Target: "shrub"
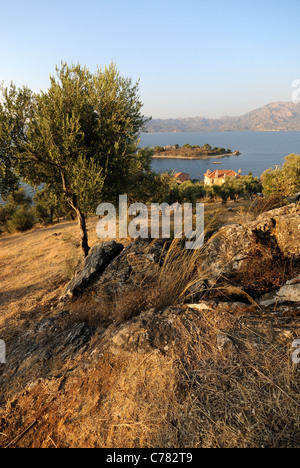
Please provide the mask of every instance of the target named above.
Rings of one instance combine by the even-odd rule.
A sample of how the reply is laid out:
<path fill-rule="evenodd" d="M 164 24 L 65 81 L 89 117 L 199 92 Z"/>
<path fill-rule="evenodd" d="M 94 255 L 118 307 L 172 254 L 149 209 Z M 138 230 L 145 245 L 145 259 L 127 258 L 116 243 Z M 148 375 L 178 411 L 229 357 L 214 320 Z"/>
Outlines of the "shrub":
<path fill-rule="evenodd" d="M 37 218 L 38 222 L 45 224 L 51 223 L 50 222 L 50 218 L 51 220 L 49 213 L 46 208 L 39 204 L 38 203 L 35 207 L 35 214 Z"/>
<path fill-rule="evenodd" d="M 12 233 L 16 231 L 24 232 L 25 231 L 32 229 L 36 221 L 34 214 L 32 209 L 24 206 L 23 206 L 19 208 L 18 208 L 11 217 L 6 224 L 6 228 L 8 232 Z"/>
<path fill-rule="evenodd" d="M 2 207 L 0 207 L 0 228 L 3 232 L 4 231 L 6 230 L 6 225 L 9 220 L 13 214 L 14 212 L 14 208 L 10 206 L 6 205 Z"/>

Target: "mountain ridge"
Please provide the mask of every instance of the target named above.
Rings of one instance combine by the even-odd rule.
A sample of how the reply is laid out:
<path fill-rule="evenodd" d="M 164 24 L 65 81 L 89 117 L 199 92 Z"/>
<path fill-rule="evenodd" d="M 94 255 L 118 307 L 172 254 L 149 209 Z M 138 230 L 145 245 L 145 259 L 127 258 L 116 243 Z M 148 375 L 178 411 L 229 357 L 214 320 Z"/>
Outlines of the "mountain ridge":
<path fill-rule="evenodd" d="M 221 132 L 232 131 L 300 131 L 300 105 L 292 102 L 272 102 L 264 106 L 237 117 L 225 116 L 215 119 L 210 119 L 199 116 L 192 118 L 158 119 L 153 119 L 146 125 L 147 132 L 210 132 L 217 131 Z"/>

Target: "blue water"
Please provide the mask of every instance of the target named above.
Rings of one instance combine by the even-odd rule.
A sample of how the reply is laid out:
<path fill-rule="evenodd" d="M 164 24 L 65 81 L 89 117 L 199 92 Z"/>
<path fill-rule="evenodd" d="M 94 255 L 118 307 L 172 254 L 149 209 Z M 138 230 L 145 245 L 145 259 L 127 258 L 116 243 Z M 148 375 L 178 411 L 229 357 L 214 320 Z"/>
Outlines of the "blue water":
<path fill-rule="evenodd" d="M 199 133 L 191 132 L 185 132 L 181 133 L 142 133 L 140 146 L 164 146 L 177 144 L 181 146 L 188 142 L 191 145 L 202 145 L 207 143 L 214 147 L 218 147 L 229 148 L 233 151 L 240 150 L 241 156 L 233 156 L 222 159 L 198 160 L 153 160 L 152 166 L 154 170 L 158 172 L 171 171 L 188 173 L 192 179 L 203 179 L 204 175 L 208 169 L 215 170 L 218 168 L 236 170 L 242 169 L 242 174 L 245 175 L 252 171 L 253 175 L 259 177 L 267 169 L 284 163 L 284 158 L 291 153 L 300 154 L 300 132 L 203 132 Z M 31 187 L 26 186 L 27 192 L 31 197 L 35 193 Z M 219 165 L 213 165 L 214 161 L 223 163 Z"/>
<path fill-rule="evenodd" d="M 242 169 L 242 174 L 245 175 L 252 171 L 253 175 L 259 177 L 267 169 L 277 165 L 282 165 L 286 156 L 292 153 L 300 154 L 300 132 L 203 132 L 199 133 L 189 132 L 181 133 L 150 133 L 141 135 L 141 146 L 164 146 L 177 144 L 181 146 L 186 143 L 193 145 L 202 145 L 207 143 L 214 147 L 221 147 L 235 151 L 240 150 L 241 156 L 233 156 L 222 159 L 198 160 L 153 160 L 152 166 L 155 171 L 160 172 L 168 171 L 185 172 L 189 174 L 192 179 L 203 179 L 203 175 L 209 170 L 215 170 L 218 168 L 236 170 Z M 220 165 L 214 165 L 213 161 L 223 163 Z"/>

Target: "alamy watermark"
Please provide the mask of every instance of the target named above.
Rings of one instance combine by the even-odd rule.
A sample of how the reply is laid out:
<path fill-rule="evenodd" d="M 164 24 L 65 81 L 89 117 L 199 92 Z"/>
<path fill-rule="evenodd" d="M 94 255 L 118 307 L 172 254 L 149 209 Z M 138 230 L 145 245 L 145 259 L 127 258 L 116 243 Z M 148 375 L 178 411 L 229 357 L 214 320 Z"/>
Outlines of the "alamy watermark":
<path fill-rule="evenodd" d="M 6 364 L 6 346 L 4 341 L 2 340 L 0 340 L 0 364 Z"/>
<path fill-rule="evenodd" d="M 300 364 L 300 339 L 293 341 L 292 348 L 294 349 L 296 348 L 292 355 L 292 360 L 294 364 Z"/>
<path fill-rule="evenodd" d="M 296 88 L 295 89 L 292 94 L 292 102 L 296 104 L 299 104 L 300 102 L 300 79 L 295 79 L 292 83 L 292 88 Z"/>
<path fill-rule="evenodd" d="M 119 204 L 118 211 L 112 203 L 103 203 L 98 206 L 96 214 L 102 217 L 99 221 L 96 228 L 97 234 L 100 239 L 104 239 L 108 238 L 113 239 L 117 238 L 124 239 L 129 236 L 133 239 L 141 238 L 144 239 L 150 238 L 154 239 L 161 238 L 169 239 L 172 237 L 176 239 L 186 239 L 186 250 L 193 250 L 200 249 L 204 243 L 204 204 L 197 203 L 194 210 L 193 204 L 189 203 L 180 204 L 176 203 L 170 205 L 166 203 L 159 204 L 153 203 L 148 206 L 142 203 L 135 203 L 128 207 L 128 198 L 126 194 L 119 196 Z M 117 210 L 118 212 L 118 219 L 119 223 L 117 223 Z"/>

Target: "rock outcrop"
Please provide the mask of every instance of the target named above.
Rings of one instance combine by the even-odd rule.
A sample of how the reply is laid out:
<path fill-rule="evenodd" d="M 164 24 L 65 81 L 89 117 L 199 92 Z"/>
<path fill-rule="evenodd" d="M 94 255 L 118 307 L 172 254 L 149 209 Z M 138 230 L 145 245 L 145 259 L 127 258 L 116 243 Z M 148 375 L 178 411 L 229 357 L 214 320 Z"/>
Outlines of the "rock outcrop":
<path fill-rule="evenodd" d="M 223 281 L 232 280 L 247 292 L 258 297 L 282 284 L 282 278 L 281 269 L 286 270 L 286 265 L 290 262 L 300 262 L 300 205 L 293 204 L 264 213 L 254 221 L 244 224 L 236 224 L 223 227 L 208 241 L 203 250 L 200 268 L 204 279 L 199 276 L 199 282 L 195 281 L 190 291 L 194 299 L 199 300 L 204 298 L 203 293 Z M 104 289 L 111 297 L 125 293 L 126 289 L 133 287 L 137 277 L 139 282 L 149 279 L 153 273 L 164 262 L 170 243 L 162 240 L 154 242 L 146 240 L 137 240 L 126 248 L 114 241 L 97 245 L 92 249 L 82 269 L 69 284 L 61 299 L 63 302 L 70 298 L 75 298 L 86 292 L 90 294 L 91 288 L 95 297 L 102 295 Z M 270 278 L 261 278 L 264 274 Z"/>
<path fill-rule="evenodd" d="M 206 409 L 207 401 L 215 398 L 216 386 L 221 378 L 220 394 L 225 396 L 226 408 L 234 374 L 237 384 L 237 395 L 243 394 L 232 402 L 233 414 L 237 407 L 258 408 L 245 401 L 244 390 L 251 388 L 259 378 L 263 380 L 257 387 L 264 397 L 265 385 L 272 385 L 270 409 L 275 407 L 283 393 L 275 394 L 273 389 L 280 390 L 282 382 L 272 386 L 276 371 L 269 375 L 273 368 L 273 352 L 281 364 L 288 358 L 293 342 L 299 338 L 300 328 L 300 252 L 299 248 L 300 208 L 296 204 L 262 214 L 251 223 L 223 227 L 205 246 L 194 273 L 199 281 L 193 281 L 194 292 L 179 303 L 148 307 L 148 301 L 139 303 L 134 315 L 124 313 L 123 320 L 114 320 L 113 311 L 102 297 L 101 308 L 98 301 L 104 293 L 126 303 L 125 298 L 143 284 L 147 288 L 165 261 L 170 243 L 163 241 L 151 242 L 139 240 L 126 247 L 113 241 L 97 245 L 91 251 L 82 268 L 69 284 L 57 307 L 48 310 L 46 317 L 19 331 L 7 344 L 7 363 L 0 368 L 1 403 L 5 409 L 0 409 L 0 428 L 3 435 L 8 431 L 11 444 L 15 439 L 15 432 L 31 416 L 28 426 L 40 418 L 45 426 L 36 429 L 44 436 L 52 426 L 47 423 L 56 413 L 59 428 L 69 424 L 77 438 L 77 426 L 90 412 L 90 401 L 94 401 L 92 408 L 96 415 L 100 406 L 111 399 L 114 389 L 106 390 L 106 380 L 111 378 L 111 369 L 117 375 L 119 364 L 131 362 L 130 372 L 122 376 L 121 380 L 131 382 L 139 368 L 146 363 L 138 393 L 144 393 L 150 357 L 158 358 L 159 363 L 169 360 L 180 369 L 185 384 L 178 379 L 178 385 L 189 385 L 187 393 L 192 395 L 197 387 Z M 253 287 L 259 284 L 266 265 L 279 271 L 279 285 L 266 283 L 264 296 L 258 289 L 256 298 L 250 302 L 245 280 L 250 265 L 258 279 Z M 87 403 L 81 397 L 87 377 L 89 383 L 96 381 Z M 270 356 L 272 363 L 265 369 L 259 370 L 259 360 Z M 204 384 L 212 378 L 212 393 L 202 396 Z M 10 428 L 9 416 L 14 420 L 15 407 L 24 415 L 15 419 L 15 427 Z M 40 407 L 36 409 L 39 392 L 52 389 L 39 403 Z M 284 390 L 289 406 L 297 396 L 289 397 L 290 388 Z M 72 418 L 65 407 L 74 397 Z M 63 402 L 64 418 L 56 402 L 58 395 Z M 208 417 L 214 424 L 223 416 L 223 404 L 220 416 Z M 286 427 L 286 421 L 274 431 L 282 436 L 282 427 Z M 218 288 L 222 290 L 225 283 L 226 296 L 218 296 Z M 250 373 L 252 377 L 245 385 L 243 380 Z M 98 372 L 100 362 L 106 373 Z M 256 415 L 251 413 L 249 417 L 256 423 Z M 116 425 L 124 424 L 116 415 Z M 103 416 L 95 427 L 102 426 Z M 240 419 L 233 425 L 235 433 Z M 265 417 L 265 407 L 260 411 Z M 70 394 L 64 393 L 67 386 Z M 107 422 L 111 416 L 105 416 Z"/>
<path fill-rule="evenodd" d="M 275 261 L 280 257 L 289 260 L 300 258 L 300 206 L 295 204 L 264 213 L 258 217 L 255 221 L 242 225 L 238 224 L 223 227 L 206 245 L 204 251 L 202 267 L 213 280 L 221 275 L 231 273 L 237 273 L 246 265 L 248 260 L 256 254 L 262 257 L 267 256 Z"/>
<path fill-rule="evenodd" d="M 93 287 L 93 291 L 95 295 L 103 293 L 103 286 L 110 295 L 119 295 L 124 292 L 129 287 L 133 286 L 138 276 L 140 282 L 144 279 L 150 278 L 155 268 L 163 263 L 169 247 L 170 242 L 159 240 L 153 242 L 141 239 L 132 243 L 126 248 L 112 261 L 103 274 L 99 276 Z"/>
<path fill-rule="evenodd" d="M 80 272 L 78 272 L 68 285 L 64 293 L 61 298 L 62 301 L 68 298 L 73 298 L 78 296 L 100 276 L 101 276 L 112 261 L 116 257 L 121 253 L 124 248 L 122 244 L 112 241 L 102 244 L 98 244 L 92 248 L 84 263 L 83 267 Z"/>
<path fill-rule="evenodd" d="M 62 363 L 77 357 L 85 351 L 92 338 L 95 331 L 93 327 L 84 322 L 72 322 L 68 310 L 62 310 L 54 315 L 39 322 L 16 338 L 13 343 L 8 345 L 8 359 L 2 375 L 0 370 L 0 384 L 3 392 L 0 398 L 0 402 L 5 393 L 9 394 L 11 383 L 16 381 L 25 386 L 36 379 L 36 377 L 43 378 L 58 373 Z"/>
<path fill-rule="evenodd" d="M 287 303 L 296 303 L 300 306 L 300 276 L 286 282 L 286 284 L 282 287 L 275 293 L 267 295 L 261 299 L 260 304 L 265 307 L 272 306 L 275 304 L 279 305 Z"/>
<path fill-rule="evenodd" d="M 101 344 L 94 352 L 94 356 L 102 356 L 109 352 L 116 355 L 127 353 L 133 353 L 146 354 L 150 352 L 159 352 L 165 354 L 182 352 L 186 347 L 193 346 L 193 343 L 205 342 L 207 331 L 205 321 L 214 316 L 215 326 L 212 345 L 226 355 L 234 352 L 236 347 L 243 347 L 244 336 L 240 333 L 240 329 L 251 326 L 254 332 L 251 336 L 252 343 L 260 344 L 260 340 L 264 334 L 272 342 L 280 342 L 285 335 L 292 342 L 299 331 L 299 322 L 295 317 L 300 315 L 300 303 L 290 307 L 278 308 L 276 304 L 261 308 L 237 302 L 201 301 L 203 302 L 177 307 L 167 307 L 163 309 L 153 309 L 142 312 L 139 316 L 118 325 L 111 325 L 101 336 Z M 218 320 L 222 328 L 222 317 L 232 317 L 231 323 L 228 318 L 228 329 L 218 328 Z"/>

